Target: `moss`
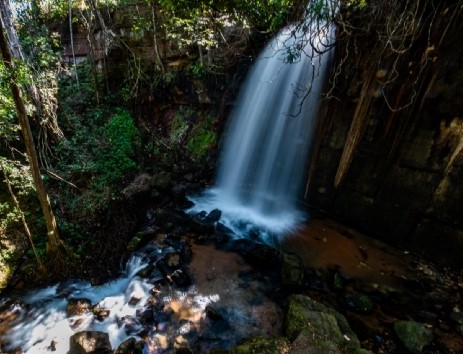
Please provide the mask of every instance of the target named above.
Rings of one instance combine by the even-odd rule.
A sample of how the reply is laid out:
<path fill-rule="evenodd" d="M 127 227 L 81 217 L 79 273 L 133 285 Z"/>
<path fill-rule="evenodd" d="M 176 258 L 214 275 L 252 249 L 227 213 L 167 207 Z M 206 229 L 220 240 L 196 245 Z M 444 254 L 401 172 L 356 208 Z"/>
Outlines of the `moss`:
<path fill-rule="evenodd" d="M 404 345 L 410 352 L 415 353 L 422 353 L 423 348 L 431 343 L 433 339 L 433 335 L 432 331 L 426 328 L 422 324 L 412 321 L 397 321 L 394 325 L 394 329 L 397 335 Z"/>
<path fill-rule="evenodd" d="M 229 351 L 229 354 L 247 354 L 251 353 L 268 354 L 279 354 L 287 352 L 289 348 L 289 342 L 284 338 L 272 338 L 256 337 L 244 341 Z"/>

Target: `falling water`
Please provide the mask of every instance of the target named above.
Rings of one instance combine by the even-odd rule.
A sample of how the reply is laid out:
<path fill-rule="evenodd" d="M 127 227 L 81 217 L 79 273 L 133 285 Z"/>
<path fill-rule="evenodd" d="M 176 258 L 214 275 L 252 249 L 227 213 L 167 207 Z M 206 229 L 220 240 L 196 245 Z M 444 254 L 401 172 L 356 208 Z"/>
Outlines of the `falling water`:
<path fill-rule="evenodd" d="M 270 242 L 274 235 L 282 235 L 293 228 L 305 218 L 304 213 L 297 208 L 297 201 L 300 194 L 315 121 L 317 115 L 326 72 L 329 66 L 331 53 L 317 54 L 326 51 L 327 46 L 332 42 L 331 35 L 332 31 L 326 26 L 323 31 L 310 32 L 305 38 L 296 28 L 288 27 L 282 31 L 267 46 L 255 64 L 242 88 L 233 111 L 230 117 L 215 187 L 206 191 L 203 196 L 191 198 L 194 203 L 193 212 L 217 210 L 222 210 L 222 222 L 232 229 L 237 235 L 245 236 L 251 230 L 258 228 L 264 241 Z"/>

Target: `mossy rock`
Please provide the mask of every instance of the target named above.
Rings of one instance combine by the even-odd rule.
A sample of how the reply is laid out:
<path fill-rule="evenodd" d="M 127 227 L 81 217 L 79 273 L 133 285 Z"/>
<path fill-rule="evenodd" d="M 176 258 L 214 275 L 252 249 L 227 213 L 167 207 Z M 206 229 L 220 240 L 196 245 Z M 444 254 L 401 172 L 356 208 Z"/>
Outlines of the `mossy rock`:
<path fill-rule="evenodd" d="M 282 337 L 276 338 L 255 337 L 246 340 L 240 343 L 235 347 L 228 351 L 229 354 L 248 354 L 252 353 L 267 354 L 280 354 L 288 351 L 289 347 L 289 343 L 287 339 Z"/>
<path fill-rule="evenodd" d="M 359 340 L 356 335 L 351 329 L 345 317 L 333 309 L 302 295 L 293 295 L 288 298 L 286 315 L 284 321 L 284 333 L 297 348 L 297 340 L 301 341 L 303 336 L 307 342 L 307 347 L 314 348 L 321 347 L 332 348 L 336 347 L 338 351 L 348 353 L 369 353 L 361 349 Z"/>
<path fill-rule="evenodd" d="M 420 323 L 412 321 L 397 321 L 394 325 L 395 332 L 404 346 L 407 350 L 413 353 L 421 353 L 423 350 L 423 348 L 431 343 L 433 339 L 433 332 L 425 327 Z"/>
<path fill-rule="evenodd" d="M 137 233 L 136 233 L 129 242 L 127 246 L 127 250 L 130 252 L 133 252 L 138 249 L 146 245 L 149 241 L 153 239 L 155 235 L 152 231 L 141 231 Z"/>

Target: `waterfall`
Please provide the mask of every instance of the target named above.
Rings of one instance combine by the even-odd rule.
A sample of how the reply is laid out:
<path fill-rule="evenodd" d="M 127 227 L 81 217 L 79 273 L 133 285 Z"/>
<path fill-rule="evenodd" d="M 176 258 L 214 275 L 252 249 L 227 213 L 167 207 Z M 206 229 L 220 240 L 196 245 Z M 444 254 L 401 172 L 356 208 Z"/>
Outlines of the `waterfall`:
<path fill-rule="evenodd" d="M 245 82 L 237 99 L 235 107 L 230 116 L 217 175 L 216 185 L 201 196 L 191 198 L 195 205 L 190 211 L 195 212 L 217 209 L 222 211 L 222 222 L 239 235 L 245 237 L 251 230 L 258 229 L 264 241 L 268 241 L 276 235 L 282 235 L 293 228 L 305 218 L 304 213 L 297 208 L 297 201 L 301 194 L 301 187 L 307 166 L 308 153 L 311 146 L 312 135 L 331 54 L 326 48 L 332 41 L 332 30 L 327 26 L 307 34 L 302 34 L 294 27 L 285 28 L 268 44 L 255 63 Z"/>

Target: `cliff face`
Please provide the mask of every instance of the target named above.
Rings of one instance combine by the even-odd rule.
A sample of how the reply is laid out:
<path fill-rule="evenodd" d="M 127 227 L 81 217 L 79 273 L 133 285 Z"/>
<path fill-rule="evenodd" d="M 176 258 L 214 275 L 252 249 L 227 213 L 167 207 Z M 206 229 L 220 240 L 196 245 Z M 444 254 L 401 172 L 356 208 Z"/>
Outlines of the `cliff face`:
<path fill-rule="evenodd" d="M 321 116 L 308 182 L 306 198 L 310 204 L 323 209 L 349 224 L 385 241 L 396 243 L 422 253 L 440 263 L 456 266 L 463 266 L 463 214 L 461 210 L 463 203 L 463 91 L 461 83 L 463 79 L 463 48 L 457 44 L 463 30 L 461 4 L 440 9 L 432 26 L 432 34 L 417 41 L 411 51 L 400 59 L 394 69 L 400 75 L 389 92 L 381 91 L 384 86 L 384 77 L 394 61 L 373 56 L 354 72 L 345 69 L 337 94 L 339 100 L 328 100 Z M 345 158 L 351 148 L 350 160 Z"/>

